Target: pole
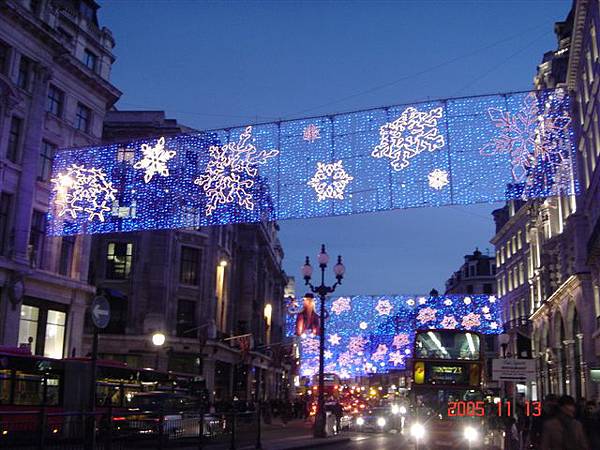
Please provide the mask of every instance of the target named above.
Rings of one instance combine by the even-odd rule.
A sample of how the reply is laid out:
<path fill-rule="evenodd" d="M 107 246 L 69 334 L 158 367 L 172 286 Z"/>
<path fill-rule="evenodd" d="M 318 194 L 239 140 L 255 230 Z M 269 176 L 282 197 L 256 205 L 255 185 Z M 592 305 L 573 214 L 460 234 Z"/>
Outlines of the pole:
<path fill-rule="evenodd" d="M 89 404 L 88 409 L 89 413 L 88 422 L 88 448 L 92 450 L 95 449 L 95 420 L 96 390 L 97 367 L 98 347 L 98 328 L 94 326 L 93 337 L 93 341 L 91 357 L 91 365 L 89 389 Z"/>
<path fill-rule="evenodd" d="M 257 366 L 256 369 L 257 370 L 256 377 L 257 382 L 256 393 L 257 405 L 256 409 L 257 417 L 257 439 L 255 448 L 258 450 L 262 449 L 261 436 L 261 406 L 260 408 L 261 400 L 261 368 Z"/>
<path fill-rule="evenodd" d="M 325 330 L 325 294 L 321 292 L 319 295 L 320 297 L 320 322 L 319 326 L 320 330 L 319 357 L 319 376 L 318 399 L 317 416 L 315 419 L 315 424 L 314 437 L 326 437 L 326 420 L 324 390 L 324 352 Z M 322 277 L 321 286 L 324 286 L 324 277 L 325 267 L 321 265 L 321 273 Z"/>

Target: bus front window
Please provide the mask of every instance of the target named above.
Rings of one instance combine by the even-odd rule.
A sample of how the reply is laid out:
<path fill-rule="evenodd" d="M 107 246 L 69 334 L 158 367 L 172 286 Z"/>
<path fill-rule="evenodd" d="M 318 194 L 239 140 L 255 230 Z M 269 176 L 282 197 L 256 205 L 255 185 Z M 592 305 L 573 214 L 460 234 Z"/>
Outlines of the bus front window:
<path fill-rule="evenodd" d="M 443 359 L 460 360 L 478 360 L 480 357 L 480 339 L 477 334 L 466 332 L 442 332 L 433 330 L 417 334 L 415 345 L 417 358 Z"/>

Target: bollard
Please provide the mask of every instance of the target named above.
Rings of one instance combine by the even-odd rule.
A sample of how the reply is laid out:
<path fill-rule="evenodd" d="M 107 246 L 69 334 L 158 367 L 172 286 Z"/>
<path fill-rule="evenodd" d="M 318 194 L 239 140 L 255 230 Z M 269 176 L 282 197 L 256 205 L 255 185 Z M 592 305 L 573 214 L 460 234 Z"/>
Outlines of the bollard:
<path fill-rule="evenodd" d="M 109 404 L 109 407 L 107 413 L 107 440 L 105 441 L 104 450 L 111 450 L 112 446 L 113 428 L 113 421 L 112 404 Z"/>
<path fill-rule="evenodd" d="M 45 437 L 47 425 L 47 416 L 44 407 L 41 407 L 39 414 L 39 431 L 38 450 L 44 450 L 45 446 Z"/>
<path fill-rule="evenodd" d="M 234 450 L 236 449 L 235 440 L 235 430 L 236 426 L 235 415 L 235 407 L 232 411 L 231 430 L 231 435 L 230 450 Z"/>
<path fill-rule="evenodd" d="M 160 416 L 159 419 L 158 441 L 158 450 L 162 450 L 163 449 L 164 441 L 163 443 L 164 437 L 164 410 L 162 404 L 159 411 Z"/>
<path fill-rule="evenodd" d="M 198 450 L 202 450 L 203 444 L 203 430 L 204 418 L 204 414 L 202 413 L 200 413 L 199 427 L 198 446 Z"/>

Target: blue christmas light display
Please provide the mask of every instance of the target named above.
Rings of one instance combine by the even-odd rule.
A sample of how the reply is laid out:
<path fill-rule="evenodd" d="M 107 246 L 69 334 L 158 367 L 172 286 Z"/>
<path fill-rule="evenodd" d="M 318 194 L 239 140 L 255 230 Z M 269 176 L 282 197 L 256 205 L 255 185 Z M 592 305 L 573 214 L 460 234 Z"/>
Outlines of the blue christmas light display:
<path fill-rule="evenodd" d="M 467 330 L 484 334 L 500 334 L 502 330 L 499 305 L 494 296 L 482 295 L 448 295 L 437 297 L 419 297 L 404 295 L 360 296 L 328 298 L 326 302 L 326 317 L 325 372 L 336 373 L 342 378 L 405 369 L 407 359 L 411 358 L 416 330 L 443 329 Z M 300 342 L 301 376 L 312 376 L 318 372 L 319 337 L 307 328 L 299 338 Z M 287 335 L 292 336 L 297 334 L 297 318 L 301 311 L 291 306 L 287 322 Z"/>
<path fill-rule="evenodd" d="M 53 184 L 48 232 L 53 235 L 181 228 L 220 224 L 342 215 L 414 207 L 501 201 L 511 199 L 577 194 L 579 190 L 575 171 L 569 97 L 563 89 L 452 99 L 250 126 L 116 144 L 63 150 L 57 153 L 53 168 Z"/>

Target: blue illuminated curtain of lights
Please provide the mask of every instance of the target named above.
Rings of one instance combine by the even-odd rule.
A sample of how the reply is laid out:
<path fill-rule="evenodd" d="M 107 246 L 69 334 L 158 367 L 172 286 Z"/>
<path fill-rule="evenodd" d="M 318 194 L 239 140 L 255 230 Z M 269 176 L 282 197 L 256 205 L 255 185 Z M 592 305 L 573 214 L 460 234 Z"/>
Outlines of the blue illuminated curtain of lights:
<path fill-rule="evenodd" d="M 331 297 L 326 300 L 327 317 L 326 321 L 325 372 L 338 374 L 342 379 L 373 373 L 385 373 L 391 370 L 405 370 L 407 362 L 412 356 L 416 330 L 452 329 L 476 332 L 484 335 L 502 333 L 502 326 L 499 303 L 494 296 L 482 295 L 448 295 L 436 297 L 423 297 L 404 295 L 390 295 L 370 296 L 360 295 L 348 297 Z M 300 336 L 300 376 L 312 376 L 318 373 L 318 337 L 309 332 Z M 296 312 L 287 315 L 286 332 L 287 336 L 295 336 Z"/>
<path fill-rule="evenodd" d="M 154 172 L 149 182 L 144 176 L 148 171 L 138 165 L 143 159 L 142 146 L 156 147 L 159 137 L 126 143 L 67 149 L 57 152 L 53 166 L 53 188 L 48 218 L 50 235 L 86 234 L 155 229 L 173 229 L 223 224 L 345 215 L 414 207 L 469 204 L 574 194 L 578 193 L 569 96 L 563 91 L 547 90 L 434 101 L 311 118 L 253 125 L 249 142 L 259 151 L 272 152 L 261 161 L 246 159 L 247 153 L 236 153 L 247 169 L 234 174 L 236 191 L 231 188 L 230 168 L 220 166 L 230 155 L 224 150 L 229 142 L 233 147 L 248 128 L 241 127 L 165 137 L 165 149 L 176 153 L 165 162 L 169 174 Z M 59 187 L 61 177 L 70 173 L 81 189 L 74 197 L 71 184 Z M 312 181 L 318 175 L 319 163 L 330 165 L 322 167 L 321 197 Z M 404 117 L 407 121 L 393 133 L 389 127 Z M 103 178 L 91 188 L 85 186 L 95 175 Z M 203 186 L 198 181 L 208 173 L 208 180 Z M 535 143 L 542 129 L 542 145 Z M 433 111 L 440 113 L 432 122 Z"/>

